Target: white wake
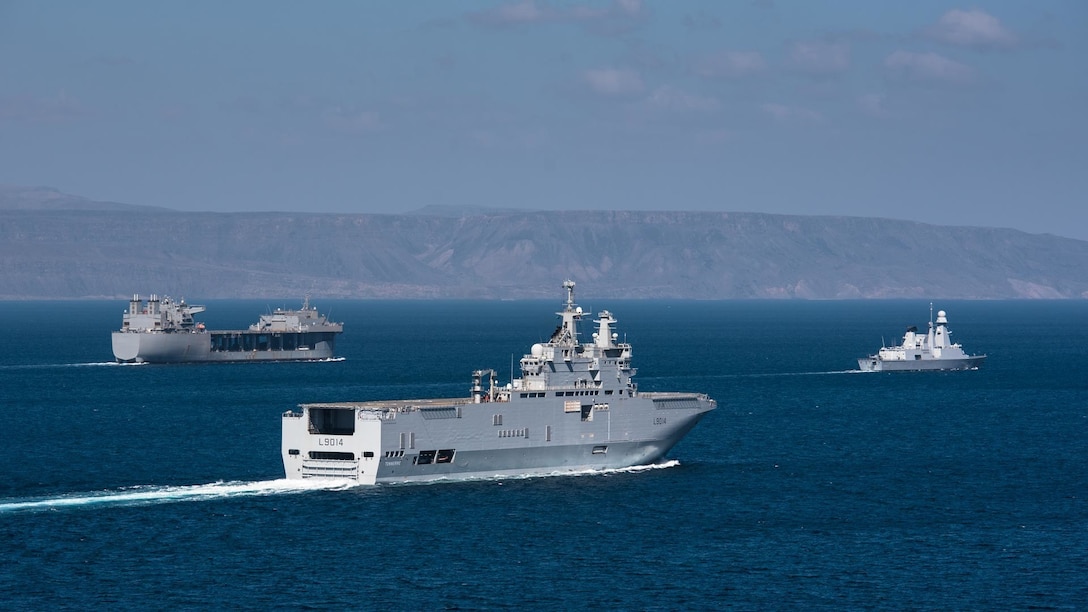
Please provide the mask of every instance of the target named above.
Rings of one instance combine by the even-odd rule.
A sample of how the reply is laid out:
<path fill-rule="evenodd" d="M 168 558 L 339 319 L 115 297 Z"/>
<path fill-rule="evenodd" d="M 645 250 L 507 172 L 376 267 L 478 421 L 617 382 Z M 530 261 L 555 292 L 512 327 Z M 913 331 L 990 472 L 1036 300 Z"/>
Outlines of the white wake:
<path fill-rule="evenodd" d="M 368 486 L 349 479 L 279 479 L 266 481 L 246 482 L 220 482 L 198 485 L 174 486 L 140 485 L 122 489 L 75 493 L 46 497 L 0 500 L 0 515 L 19 512 L 47 511 L 74 508 L 134 506 L 247 497 L 256 497 L 299 493 L 320 490 L 336 491 Z M 515 475 L 496 475 L 465 478 L 443 478 L 422 482 L 399 483 L 407 485 L 430 484 L 455 481 L 504 481 L 562 476 L 605 476 L 615 474 L 628 474 L 676 467 L 681 464 L 675 459 L 663 463 L 622 468 L 594 469 Z"/>
<path fill-rule="evenodd" d="M 355 481 L 341 480 L 295 480 L 279 479 L 267 481 L 247 482 L 219 482 L 199 485 L 177 486 L 165 486 L 143 485 L 117 490 L 66 494 L 52 497 L 32 498 L 18 500 L 0 501 L 0 514 L 22 511 L 51 510 L 66 508 L 146 505 L 243 497 L 254 497 L 296 493 L 318 490 L 341 490 L 359 486 Z"/>

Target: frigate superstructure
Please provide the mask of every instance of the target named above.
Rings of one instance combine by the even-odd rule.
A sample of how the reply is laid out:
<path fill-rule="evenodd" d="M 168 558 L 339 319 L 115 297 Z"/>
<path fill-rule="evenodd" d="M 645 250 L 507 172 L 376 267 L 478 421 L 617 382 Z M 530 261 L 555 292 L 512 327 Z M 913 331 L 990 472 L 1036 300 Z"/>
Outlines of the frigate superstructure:
<path fill-rule="evenodd" d="M 343 330 L 343 323 L 331 322 L 305 299 L 300 309 L 276 309 L 260 316 L 258 322 L 242 330 L 207 330 L 204 324 L 196 321 L 194 316 L 206 310 L 205 306 L 188 304 L 182 299 L 178 301 L 152 294 L 145 302 L 137 293 L 130 301 L 128 309 L 123 314 L 121 330 L 112 333 L 112 346 L 115 359 L 123 363 L 156 363 L 319 360 L 333 358 L 336 338 Z"/>
<path fill-rule="evenodd" d="M 574 281 L 564 282 L 568 297 L 559 313 L 560 323 L 548 341 L 536 344 L 520 359 L 520 377 L 500 386 L 495 369 L 474 370 L 468 397 L 445 399 L 391 400 L 303 404 L 282 414 L 282 458 L 287 479 L 332 477 L 352 479 L 367 484 L 520 475 L 542 475 L 655 464 L 717 404 L 705 394 L 693 392 L 642 392 L 635 384 L 631 344 L 619 341 L 611 311 L 599 312 L 591 342 L 580 342 L 578 327 L 584 312 L 574 301 Z"/>
<path fill-rule="evenodd" d="M 883 347 L 875 354 L 858 359 L 859 369 L 867 372 L 894 371 L 945 370 L 954 370 L 975 369 L 982 365 L 986 355 L 968 355 L 959 343 L 951 343 L 946 313 L 943 309 L 937 312 L 936 325 L 933 319 L 933 308 L 931 303 L 929 327 L 927 334 L 919 334 L 916 325 L 907 328 L 901 345 L 890 347 Z"/>

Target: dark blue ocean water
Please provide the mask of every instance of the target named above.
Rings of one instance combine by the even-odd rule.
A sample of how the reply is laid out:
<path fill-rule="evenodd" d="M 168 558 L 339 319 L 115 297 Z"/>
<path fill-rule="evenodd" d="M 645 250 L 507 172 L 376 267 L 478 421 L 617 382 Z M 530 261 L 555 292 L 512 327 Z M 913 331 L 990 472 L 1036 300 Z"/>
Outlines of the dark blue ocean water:
<path fill-rule="evenodd" d="M 501 372 L 553 329 L 559 302 L 319 301 L 318 306 L 347 325 L 337 347 L 344 361 L 322 363 L 111 366 L 110 331 L 119 326 L 124 302 L 0 303 L 0 436 L 0 607 L 7 608 L 476 609 L 510 608 L 662 610 L 743 609 L 1085 609 L 1088 596 L 1088 302 L 944 302 L 954 339 L 989 357 L 982 370 L 951 373 L 857 373 L 855 360 L 928 320 L 929 302 L 598 302 L 582 298 L 584 308 L 613 310 L 633 350 L 641 390 L 707 391 L 720 406 L 674 449 L 667 467 L 591 475 L 311 490 L 283 481 L 279 450 L 280 414 L 300 402 L 467 395 L 471 369 L 489 367 Z M 294 302 L 212 301 L 202 318 L 212 329 L 247 326 L 265 309 Z"/>

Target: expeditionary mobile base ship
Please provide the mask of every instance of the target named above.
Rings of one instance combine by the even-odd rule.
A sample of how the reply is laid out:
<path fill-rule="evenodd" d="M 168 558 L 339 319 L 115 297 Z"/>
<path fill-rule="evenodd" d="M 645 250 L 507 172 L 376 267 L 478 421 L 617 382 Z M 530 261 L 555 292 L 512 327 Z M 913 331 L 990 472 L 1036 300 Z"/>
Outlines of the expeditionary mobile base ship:
<path fill-rule="evenodd" d="M 574 282 L 566 281 L 567 301 L 558 315 L 561 322 L 548 342 L 535 344 L 520 360 L 521 377 L 499 387 L 494 369 L 473 371 L 469 397 L 460 398 L 305 404 L 282 415 L 282 457 L 287 478 L 347 478 L 367 484 L 518 475 L 542 475 L 655 464 L 717 404 L 705 394 L 686 392 L 640 392 L 632 379 L 637 371 L 631 366 L 632 348 L 612 330 L 617 321 L 609 311 L 599 312 L 591 342 L 580 342 L 578 326 L 584 313 L 574 302 Z"/>
<path fill-rule="evenodd" d="M 867 372 L 894 371 L 951 370 L 961 370 L 978 368 L 984 361 L 987 355 L 969 355 L 964 352 L 960 344 L 951 342 L 947 324 L 946 311 L 937 311 L 936 326 L 933 320 L 933 312 L 931 303 L 928 334 L 917 334 L 917 327 L 911 326 L 906 331 L 901 345 L 892 347 L 882 347 L 877 354 L 858 359 L 859 369 Z"/>
<path fill-rule="evenodd" d="M 152 294 L 145 304 L 139 295 L 134 295 L 123 317 L 122 328 L 112 333 L 112 347 L 116 361 L 125 363 L 235 362 L 240 361 L 295 361 L 328 359 L 334 356 L 335 339 L 343 330 L 343 324 L 331 322 L 305 299 L 301 309 L 278 309 L 259 317 L 258 322 L 243 330 L 210 331 L 194 320 L 194 315 L 205 311 L 205 306 L 187 304 L 183 299 L 179 302 Z"/>

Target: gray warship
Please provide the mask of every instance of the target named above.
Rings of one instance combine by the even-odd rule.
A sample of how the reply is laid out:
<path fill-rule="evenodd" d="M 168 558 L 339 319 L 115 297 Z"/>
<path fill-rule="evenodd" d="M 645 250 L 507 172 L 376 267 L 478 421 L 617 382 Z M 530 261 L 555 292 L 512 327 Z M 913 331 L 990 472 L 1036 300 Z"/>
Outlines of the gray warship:
<path fill-rule="evenodd" d="M 933 308 L 931 303 L 929 327 L 927 334 L 919 334 L 915 326 L 909 327 L 905 333 L 901 345 L 892 347 L 883 347 L 875 354 L 858 359 L 859 368 L 864 372 L 977 369 L 984 361 L 987 355 L 968 355 L 962 348 L 960 344 L 951 342 L 947 322 L 946 312 L 942 310 L 937 312 L 936 325 L 933 320 Z"/>
<path fill-rule="evenodd" d="M 459 398 L 303 404 L 282 414 L 282 458 L 287 479 L 344 478 L 367 484 L 522 475 L 545 475 L 655 464 L 717 404 L 705 394 L 690 392 L 641 392 L 632 380 L 637 371 L 631 366 L 632 348 L 612 330 L 617 321 L 609 311 L 599 312 L 591 342 L 580 342 L 578 326 L 584 311 L 574 303 L 574 282 L 566 281 L 567 300 L 558 315 L 561 322 L 548 342 L 535 344 L 520 360 L 520 377 L 500 386 L 494 369 L 474 370 L 468 397 Z"/>
<path fill-rule="evenodd" d="M 343 324 L 331 322 L 310 305 L 308 295 L 300 309 L 277 309 L 259 317 L 258 322 L 243 330 L 209 331 L 192 316 L 206 310 L 205 306 L 187 304 L 184 299 L 179 302 L 152 294 L 145 303 L 137 294 L 130 301 L 128 309 L 123 315 L 121 330 L 112 333 L 112 346 L 115 360 L 122 363 L 158 363 L 321 360 L 333 357 L 336 336 L 343 332 Z"/>

